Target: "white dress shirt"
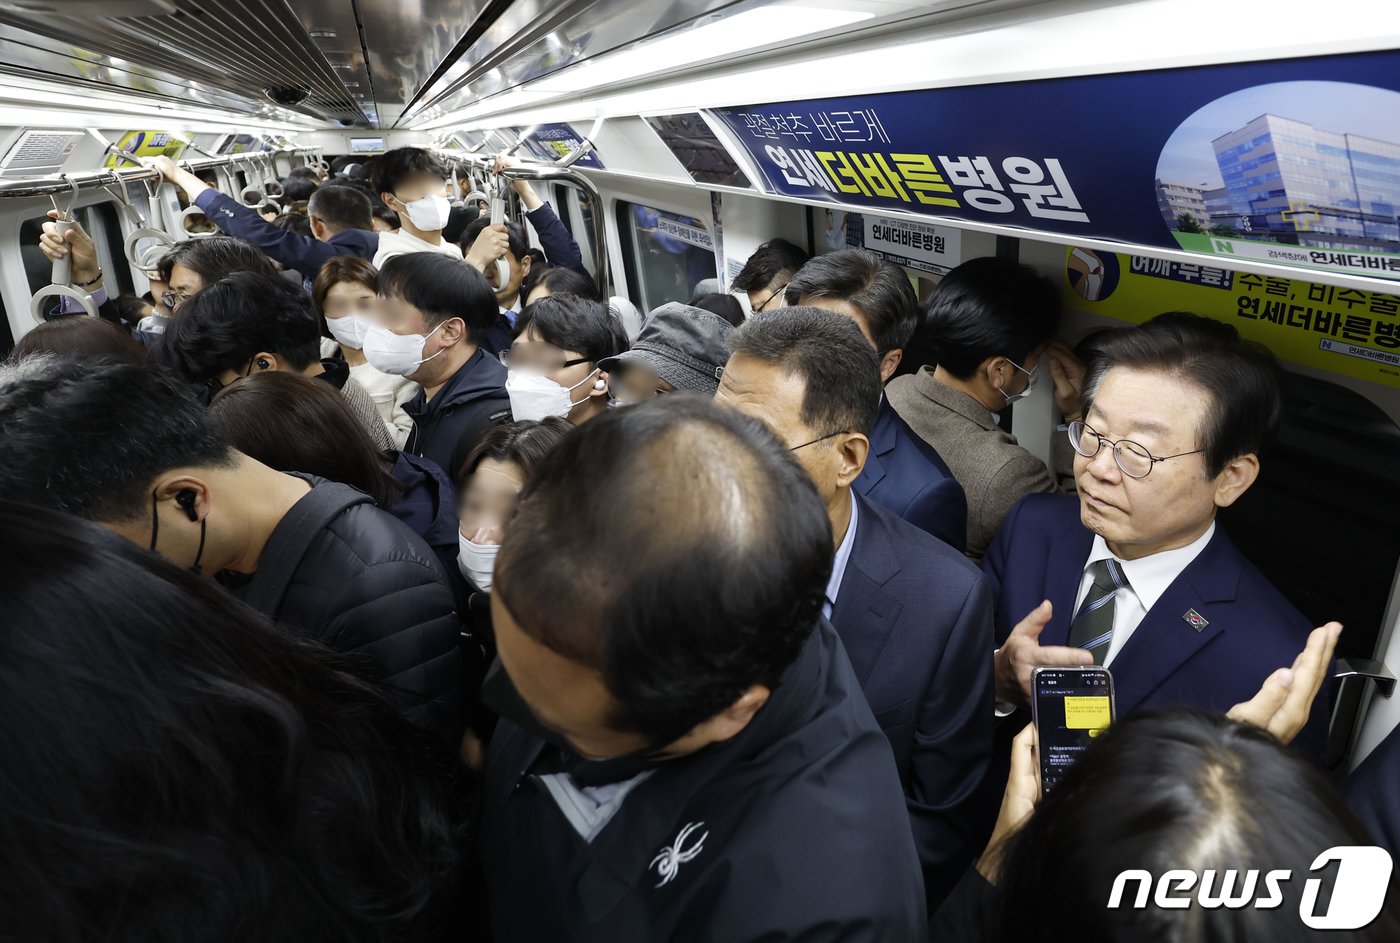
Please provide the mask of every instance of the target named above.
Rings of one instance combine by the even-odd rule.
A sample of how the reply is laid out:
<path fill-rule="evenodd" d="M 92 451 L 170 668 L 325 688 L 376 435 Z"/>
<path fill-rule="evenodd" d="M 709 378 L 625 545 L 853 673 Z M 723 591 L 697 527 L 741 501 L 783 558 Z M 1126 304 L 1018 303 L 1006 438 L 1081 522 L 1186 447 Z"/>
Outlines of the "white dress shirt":
<path fill-rule="evenodd" d="M 1113 559 L 1117 561 L 1129 585 L 1115 592 L 1113 632 L 1103 665 L 1109 666 L 1149 611 L 1184 570 L 1201 553 L 1213 536 L 1216 526 L 1213 521 L 1203 534 L 1190 544 L 1133 560 L 1124 560 L 1111 553 L 1102 536 L 1095 535 L 1076 597 L 1074 610 L 1077 614 L 1093 583 L 1089 565 L 1100 560 Z"/>
<path fill-rule="evenodd" d="M 835 553 L 831 575 L 826 588 L 822 611 L 825 618 L 830 618 L 837 598 L 847 565 L 851 555 L 858 521 L 858 507 L 853 491 L 850 496 L 851 504 L 851 518 L 845 534 Z"/>

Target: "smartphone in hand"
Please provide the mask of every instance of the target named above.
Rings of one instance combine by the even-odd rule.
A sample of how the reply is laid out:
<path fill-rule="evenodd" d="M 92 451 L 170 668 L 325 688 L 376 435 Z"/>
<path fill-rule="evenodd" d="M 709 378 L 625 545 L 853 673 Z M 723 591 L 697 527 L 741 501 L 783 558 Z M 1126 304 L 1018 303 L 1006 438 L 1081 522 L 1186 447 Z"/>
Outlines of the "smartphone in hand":
<path fill-rule="evenodd" d="M 1092 741 L 1113 721 L 1115 714 L 1113 683 L 1110 671 L 1102 666 L 1076 667 L 1041 666 L 1033 670 L 1031 679 L 1033 720 L 1037 732 L 1042 794 L 1047 793 L 1062 780 L 1067 770 Z"/>

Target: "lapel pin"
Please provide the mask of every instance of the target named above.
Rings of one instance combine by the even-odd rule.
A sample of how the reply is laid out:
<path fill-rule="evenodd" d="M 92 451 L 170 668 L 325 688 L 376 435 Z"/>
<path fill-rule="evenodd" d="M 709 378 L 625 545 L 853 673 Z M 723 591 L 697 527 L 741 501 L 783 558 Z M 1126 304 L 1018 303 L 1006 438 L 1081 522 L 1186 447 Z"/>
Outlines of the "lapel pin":
<path fill-rule="evenodd" d="M 1210 623 L 1193 608 L 1186 610 L 1182 617 L 1192 628 L 1200 633 Z"/>

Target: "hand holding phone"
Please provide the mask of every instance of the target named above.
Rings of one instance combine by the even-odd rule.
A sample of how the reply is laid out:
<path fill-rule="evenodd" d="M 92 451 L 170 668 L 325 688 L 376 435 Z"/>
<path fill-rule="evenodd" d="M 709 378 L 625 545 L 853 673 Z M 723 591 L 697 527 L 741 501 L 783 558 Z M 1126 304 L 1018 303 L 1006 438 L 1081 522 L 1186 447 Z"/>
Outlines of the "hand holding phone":
<path fill-rule="evenodd" d="M 1034 670 L 1031 676 L 1033 721 L 1037 736 L 1042 794 L 1046 794 L 1063 779 L 1065 773 L 1077 758 L 1114 719 L 1115 709 L 1112 676 L 1108 669 L 1100 666 L 1078 667 L 1056 667 L 1042 666 Z"/>

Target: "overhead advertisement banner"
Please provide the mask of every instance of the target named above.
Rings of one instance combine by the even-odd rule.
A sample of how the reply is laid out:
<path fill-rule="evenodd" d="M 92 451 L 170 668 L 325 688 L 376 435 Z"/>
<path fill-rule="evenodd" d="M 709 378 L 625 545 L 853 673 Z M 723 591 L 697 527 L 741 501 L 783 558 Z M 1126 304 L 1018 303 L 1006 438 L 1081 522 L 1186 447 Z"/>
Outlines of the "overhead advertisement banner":
<path fill-rule="evenodd" d="M 1244 338 L 1264 344 L 1284 360 L 1400 389 L 1400 295 L 1333 287 L 1305 281 L 1234 272 L 1207 264 L 1192 264 L 1078 248 L 1067 250 L 1063 285 L 1066 304 L 1075 309 L 1137 324 L 1165 311 L 1189 311 L 1234 325 Z"/>
<path fill-rule="evenodd" d="M 525 148 L 539 160 L 555 161 L 569 154 L 581 144 L 583 139 L 569 124 L 542 124 L 535 127 L 527 137 L 525 143 Z M 591 167 L 597 169 L 605 169 L 595 150 L 591 152 L 577 162 L 576 166 Z"/>
<path fill-rule="evenodd" d="M 117 143 L 117 147 L 139 157 L 151 157 L 164 156 L 177 160 L 186 149 L 186 142 L 165 131 L 127 131 Z M 104 162 L 103 167 L 110 169 L 115 168 L 119 165 L 128 166 L 126 160 L 111 153 Z"/>
<path fill-rule="evenodd" d="M 864 215 L 864 248 L 875 252 L 884 258 L 908 268 L 943 276 L 961 261 L 961 230 L 927 223 Z"/>
<path fill-rule="evenodd" d="M 747 149 L 770 192 L 797 197 L 1018 226 L 1062 235 L 1110 239 L 1240 260 L 1260 260 L 1307 269 L 1400 279 L 1400 52 L 1382 52 L 1115 74 L 723 108 L 714 111 Z"/>

